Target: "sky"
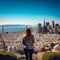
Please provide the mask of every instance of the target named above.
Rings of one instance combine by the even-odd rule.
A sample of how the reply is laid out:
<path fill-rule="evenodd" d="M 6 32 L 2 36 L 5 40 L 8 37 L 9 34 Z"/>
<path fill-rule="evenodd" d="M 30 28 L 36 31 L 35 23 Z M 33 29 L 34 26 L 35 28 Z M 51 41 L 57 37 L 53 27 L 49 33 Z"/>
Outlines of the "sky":
<path fill-rule="evenodd" d="M 35 25 L 39 23 L 43 23 L 43 22 L 45 18 L 46 22 L 50 22 L 50 24 L 53 19 L 55 22 L 60 24 L 60 0 L 0 0 L 0 24 L 24 24 L 31 25 Z"/>

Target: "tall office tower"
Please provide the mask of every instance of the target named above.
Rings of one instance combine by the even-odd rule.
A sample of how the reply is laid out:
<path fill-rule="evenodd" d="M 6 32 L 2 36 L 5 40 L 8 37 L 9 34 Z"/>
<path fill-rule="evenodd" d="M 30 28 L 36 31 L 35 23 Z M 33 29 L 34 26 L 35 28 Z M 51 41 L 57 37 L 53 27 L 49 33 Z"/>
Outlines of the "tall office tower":
<path fill-rule="evenodd" d="M 55 27 L 55 21 L 52 21 L 51 25 L 52 29 Z"/>
<path fill-rule="evenodd" d="M 43 27 L 45 27 L 45 18 L 43 22 Z"/>
<path fill-rule="evenodd" d="M 42 33 L 44 33 L 42 34 L 47 33 L 47 28 L 45 24 L 45 18 L 43 22 Z"/>
<path fill-rule="evenodd" d="M 58 34 L 60 34 L 60 26 L 59 24 L 58 30 Z"/>
<path fill-rule="evenodd" d="M 42 30 L 41 23 L 38 24 L 38 30 L 37 28 L 38 33 L 42 33 Z"/>
<path fill-rule="evenodd" d="M 49 24 L 49 22 L 46 22 L 46 28 Z"/>
<path fill-rule="evenodd" d="M 59 24 L 55 24 L 55 28 L 58 28 L 59 26 Z"/>

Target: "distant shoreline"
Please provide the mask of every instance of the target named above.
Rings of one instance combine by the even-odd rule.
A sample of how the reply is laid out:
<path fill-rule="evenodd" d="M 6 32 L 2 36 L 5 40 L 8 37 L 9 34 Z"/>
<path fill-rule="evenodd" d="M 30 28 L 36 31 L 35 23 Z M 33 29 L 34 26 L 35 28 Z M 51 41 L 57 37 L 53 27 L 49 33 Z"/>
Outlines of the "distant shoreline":
<path fill-rule="evenodd" d="M 31 28 L 35 28 L 35 26 L 30 26 L 32 25 L 28 26 L 30 25 L 0 25 L 0 33 L 3 32 L 20 32 L 24 30 L 28 27 Z"/>

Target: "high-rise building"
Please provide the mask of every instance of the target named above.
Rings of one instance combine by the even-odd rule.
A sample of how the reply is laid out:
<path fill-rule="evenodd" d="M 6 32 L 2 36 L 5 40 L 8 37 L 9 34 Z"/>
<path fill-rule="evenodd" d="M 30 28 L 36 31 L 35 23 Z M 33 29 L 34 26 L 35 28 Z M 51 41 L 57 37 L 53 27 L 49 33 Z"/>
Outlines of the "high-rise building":
<path fill-rule="evenodd" d="M 43 22 L 43 27 L 45 27 L 45 18 Z"/>
<path fill-rule="evenodd" d="M 55 28 L 58 28 L 59 26 L 59 24 L 55 24 Z"/>
<path fill-rule="evenodd" d="M 52 21 L 51 25 L 52 29 L 55 27 L 55 21 Z"/>
<path fill-rule="evenodd" d="M 49 24 L 49 22 L 46 22 L 46 28 Z"/>
<path fill-rule="evenodd" d="M 41 24 L 40 22 L 38 25 L 38 33 L 42 33 L 42 29 Z"/>
<path fill-rule="evenodd" d="M 45 18 L 43 22 L 42 33 L 44 33 L 42 34 L 47 33 L 47 26 L 46 28 Z"/>

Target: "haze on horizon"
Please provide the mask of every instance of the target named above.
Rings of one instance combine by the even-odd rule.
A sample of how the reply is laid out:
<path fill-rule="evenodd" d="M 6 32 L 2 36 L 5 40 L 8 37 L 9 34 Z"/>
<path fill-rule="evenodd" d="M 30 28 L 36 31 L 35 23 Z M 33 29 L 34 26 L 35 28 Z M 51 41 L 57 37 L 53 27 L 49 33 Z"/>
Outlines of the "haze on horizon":
<path fill-rule="evenodd" d="M 44 18 L 46 21 L 46 22 L 50 22 L 50 24 L 53 19 L 55 22 L 60 24 L 60 0 L 0 0 L 0 25 L 3 24 L 21 24 L 34 25 L 38 24 L 39 22 L 43 23 Z"/>

